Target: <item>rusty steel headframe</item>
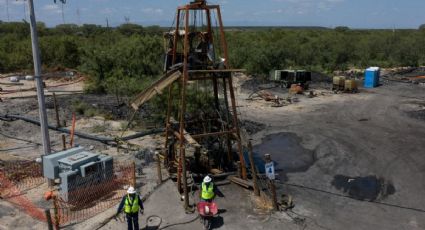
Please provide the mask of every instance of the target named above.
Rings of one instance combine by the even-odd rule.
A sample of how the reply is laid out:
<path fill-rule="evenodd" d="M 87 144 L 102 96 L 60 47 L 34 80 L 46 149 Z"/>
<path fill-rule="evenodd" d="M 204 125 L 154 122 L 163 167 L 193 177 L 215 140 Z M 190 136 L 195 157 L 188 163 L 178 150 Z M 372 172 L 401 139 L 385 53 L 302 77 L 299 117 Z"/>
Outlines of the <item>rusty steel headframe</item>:
<path fill-rule="evenodd" d="M 242 178 L 247 179 L 246 170 L 244 161 L 240 131 L 238 121 L 235 95 L 232 78 L 232 72 L 241 72 L 241 70 L 234 70 L 229 68 L 228 55 L 228 49 L 225 37 L 224 28 L 219 5 L 208 5 L 205 1 L 197 0 L 187 5 L 181 6 L 177 8 L 176 17 L 176 24 L 174 32 L 167 34 L 170 41 L 167 53 L 166 65 L 165 70 L 167 70 L 167 60 L 170 60 L 170 66 L 175 66 L 181 62 L 182 74 L 179 80 L 180 85 L 179 112 L 178 128 L 172 125 L 171 121 L 172 99 L 173 84 L 168 87 L 168 102 L 166 122 L 165 141 L 165 149 L 169 149 L 170 138 L 177 140 L 179 156 L 178 161 L 177 179 L 178 187 L 181 192 L 183 182 L 183 189 L 185 200 L 185 207 L 188 207 L 188 197 L 186 179 L 186 154 L 185 143 L 195 140 L 201 140 L 207 137 L 217 137 L 222 136 L 227 139 L 228 160 L 233 162 L 231 141 L 237 142 L 237 151 L 242 167 Z M 186 128 L 185 114 L 187 107 L 187 93 L 188 81 L 211 81 L 213 85 L 215 106 L 218 106 L 219 101 L 218 94 L 218 83 L 221 79 L 224 90 L 223 94 L 226 102 L 226 108 L 227 116 L 231 118 L 225 128 L 219 132 L 187 133 Z M 213 28 L 212 21 L 212 14 L 217 15 L 218 26 L 214 27 L 218 32 L 220 36 L 218 46 L 222 53 L 222 66 L 207 65 L 202 67 L 196 67 L 189 63 L 193 50 L 191 46 L 194 31 L 190 30 L 197 26 L 190 26 L 191 19 L 190 16 L 196 17 L 196 12 L 202 12 L 206 17 L 206 26 L 202 22 L 202 27 L 206 27 L 206 31 L 197 31 L 196 36 L 202 36 L 202 39 L 208 44 L 214 44 Z M 228 98 L 230 94 L 230 110 L 229 108 Z M 182 22 L 182 28 L 179 27 Z"/>

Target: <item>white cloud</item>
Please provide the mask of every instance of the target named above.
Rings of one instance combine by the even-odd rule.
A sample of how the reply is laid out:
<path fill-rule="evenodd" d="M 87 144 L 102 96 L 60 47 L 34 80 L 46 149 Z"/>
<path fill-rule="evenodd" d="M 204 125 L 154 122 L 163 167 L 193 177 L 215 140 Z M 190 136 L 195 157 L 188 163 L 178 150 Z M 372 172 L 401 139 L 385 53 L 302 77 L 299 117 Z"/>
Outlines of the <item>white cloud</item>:
<path fill-rule="evenodd" d="M 143 13 L 150 14 L 163 14 L 164 10 L 163 12 L 163 9 L 157 8 L 145 8 L 141 10 Z"/>
<path fill-rule="evenodd" d="M 26 4 L 26 1 L 8 1 L 13 5 L 21 5 Z"/>
<path fill-rule="evenodd" d="M 47 4 L 49 5 L 44 5 L 42 8 L 43 11 L 50 13 L 54 13 L 56 14 L 61 13 L 61 10 L 58 5 L 54 4 Z"/>
<path fill-rule="evenodd" d="M 295 12 L 299 12 L 301 11 L 305 13 L 315 10 L 324 11 L 330 10 L 336 6 L 337 5 L 345 1 L 346 0 L 272 0 L 275 2 L 285 3 L 291 7 L 295 8 Z"/>
<path fill-rule="evenodd" d="M 114 13 L 115 11 L 115 9 L 111 8 L 104 8 L 99 11 L 101 14 L 109 15 Z"/>

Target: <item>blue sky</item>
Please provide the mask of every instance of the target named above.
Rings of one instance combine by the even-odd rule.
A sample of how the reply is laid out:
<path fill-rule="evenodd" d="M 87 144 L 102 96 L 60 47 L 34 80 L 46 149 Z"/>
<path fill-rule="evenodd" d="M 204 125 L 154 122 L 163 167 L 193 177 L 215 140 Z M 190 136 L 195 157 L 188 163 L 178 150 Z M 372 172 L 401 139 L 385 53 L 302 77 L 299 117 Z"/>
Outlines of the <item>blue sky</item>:
<path fill-rule="evenodd" d="M 425 0 L 211 0 L 210 3 L 222 5 L 223 17 L 226 26 L 251 26 L 324 26 L 328 27 L 343 26 L 348 26 L 352 28 L 418 28 L 420 24 L 425 24 Z M 170 26 L 173 20 L 175 9 L 178 5 L 182 5 L 192 0 L 68 0 L 63 9 L 66 23 L 74 23 L 79 24 L 92 23 L 105 25 L 107 17 L 111 25 L 118 25 L 124 22 L 127 16 L 131 22 L 146 25 L 157 24 L 163 26 Z M 35 0 L 37 20 L 45 22 L 49 27 L 62 23 L 62 3 L 54 4 L 52 0 Z M 9 16 L 9 21 L 19 21 L 29 17 L 25 15 L 27 3 L 22 0 L 0 0 L 0 20 L 7 21 Z"/>

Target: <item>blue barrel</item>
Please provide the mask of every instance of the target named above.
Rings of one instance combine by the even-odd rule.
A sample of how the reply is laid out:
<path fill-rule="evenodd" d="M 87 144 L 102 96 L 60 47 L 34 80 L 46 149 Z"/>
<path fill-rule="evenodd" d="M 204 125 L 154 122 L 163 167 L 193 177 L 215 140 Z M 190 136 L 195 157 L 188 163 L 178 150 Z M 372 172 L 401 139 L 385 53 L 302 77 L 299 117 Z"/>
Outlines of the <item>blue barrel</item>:
<path fill-rule="evenodd" d="M 365 74 L 364 87 L 367 88 L 375 88 L 375 87 L 379 86 L 380 70 L 380 68 L 378 67 L 371 67 L 367 69 L 366 68 Z"/>

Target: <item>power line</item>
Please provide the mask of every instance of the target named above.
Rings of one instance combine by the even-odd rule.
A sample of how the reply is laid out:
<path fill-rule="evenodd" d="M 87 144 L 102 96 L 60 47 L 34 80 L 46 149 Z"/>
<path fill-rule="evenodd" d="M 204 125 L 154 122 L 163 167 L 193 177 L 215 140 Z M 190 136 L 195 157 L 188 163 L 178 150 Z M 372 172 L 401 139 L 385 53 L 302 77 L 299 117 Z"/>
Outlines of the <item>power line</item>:
<path fill-rule="evenodd" d="M 411 207 L 404 206 L 393 204 L 376 201 L 370 200 L 372 201 L 364 200 L 360 200 L 355 198 L 348 195 L 341 194 L 328 191 L 316 188 L 306 186 L 302 185 L 288 183 L 278 182 L 277 183 L 284 185 L 290 186 L 291 187 L 295 187 L 316 192 L 323 193 L 334 196 L 346 198 L 361 202 L 368 202 L 370 203 L 382 205 L 390 207 L 402 209 L 419 212 L 425 213 L 425 210 L 423 209 Z"/>

